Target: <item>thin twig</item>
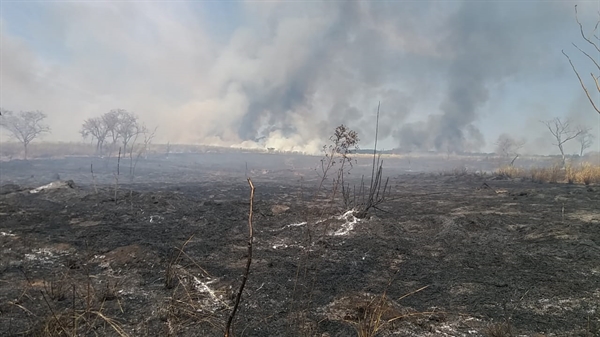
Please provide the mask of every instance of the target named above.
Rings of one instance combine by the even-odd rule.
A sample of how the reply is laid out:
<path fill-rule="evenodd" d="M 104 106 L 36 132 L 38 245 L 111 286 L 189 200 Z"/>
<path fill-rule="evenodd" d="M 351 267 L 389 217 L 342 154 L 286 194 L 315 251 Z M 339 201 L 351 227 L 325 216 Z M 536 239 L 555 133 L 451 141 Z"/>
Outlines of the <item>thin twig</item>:
<path fill-rule="evenodd" d="M 118 160 L 117 170 L 117 174 L 115 176 L 115 185 L 114 200 L 116 204 L 117 202 L 117 196 L 119 184 L 120 165 L 121 151 L 121 147 L 119 147 Z"/>
<path fill-rule="evenodd" d="M 373 187 L 373 182 L 375 171 L 376 164 L 375 163 L 377 151 L 378 128 L 380 109 L 380 102 L 379 100 L 378 105 L 376 119 L 376 129 L 374 146 L 373 153 L 373 158 L 372 171 L 370 188 L 372 191 Z"/>
<path fill-rule="evenodd" d="M 249 275 L 252 258 L 253 227 L 252 221 L 253 213 L 253 205 L 255 188 L 250 178 L 246 178 L 250 187 L 250 205 L 248 221 L 248 256 L 245 273 L 244 273 L 241 285 L 237 294 L 234 306 L 227 322 L 224 336 L 229 337 L 231 329 L 232 323 L 240 303 L 242 294 Z"/>
<path fill-rule="evenodd" d="M 599 45 L 590 40 L 585 34 L 584 32 L 582 23 L 579 20 L 578 16 L 577 5 L 575 5 L 575 8 L 576 20 L 580 28 L 580 32 L 584 40 L 594 47 L 598 52 L 600 52 L 600 48 Z M 598 23 L 600 23 L 600 19 L 596 24 L 594 31 L 596 31 L 597 27 L 598 27 Z"/>
<path fill-rule="evenodd" d="M 93 162 L 92 164 L 91 162 L 90 167 L 92 178 L 93 183 L 96 195 L 98 192 L 96 182 L 95 176 L 93 170 Z"/>
<path fill-rule="evenodd" d="M 121 151 L 121 147 L 119 147 L 118 160 L 117 171 L 117 175 L 121 174 L 120 173 L 120 167 Z"/>
<path fill-rule="evenodd" d="M 61 330 L 68 336 L 69 334 L 68 332 L 61 323 L 48 301 L 43 291 L 41 289 L 40 292 L 45 302 L 53 317 L 56 321 Z"/>

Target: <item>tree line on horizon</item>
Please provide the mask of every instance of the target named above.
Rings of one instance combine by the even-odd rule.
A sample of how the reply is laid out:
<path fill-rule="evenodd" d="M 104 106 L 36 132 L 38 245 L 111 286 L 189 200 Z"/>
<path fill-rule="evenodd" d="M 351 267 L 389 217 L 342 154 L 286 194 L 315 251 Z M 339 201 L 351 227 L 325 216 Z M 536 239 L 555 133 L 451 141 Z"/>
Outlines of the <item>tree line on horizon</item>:
<path fill-rule="evenodd" d="M 101 156 L 106 155 L 110 156 L 119 147 L 120 152 L 124 154 L 128 153 L 132 156 L 137 139 L 143 136 L 143 147 L 139 150 L 144 154 L 155 135 L 158 126 L 152 130 L 148 129 L 145 124 L 141 122 L 137 115 L 124 109 L 113 109 L 101 115 L 84 120 L 79 132 L 84 140 L 95 142 L 96 148 L 96 154 Z M 0 107 L 0 127 L 8 131 L 9 135 L 23 146 L 24 159 L 28 158 L 29 144 L 34 140 L 42 137 L 46 134 L 51 133 L 51 128 L 44 121 L 49 116 L 40 110 L 30 111 L 21 111 L 17 113 Z"/>

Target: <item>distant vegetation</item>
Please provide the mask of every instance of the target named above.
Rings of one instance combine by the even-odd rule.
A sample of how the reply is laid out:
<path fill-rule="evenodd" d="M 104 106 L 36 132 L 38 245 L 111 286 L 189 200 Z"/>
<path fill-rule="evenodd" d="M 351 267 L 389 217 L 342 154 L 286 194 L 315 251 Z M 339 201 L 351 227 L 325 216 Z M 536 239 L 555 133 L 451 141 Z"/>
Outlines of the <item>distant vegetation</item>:
<path fill-rule="evenodd" d="M 540 167 L 525 169 L 510 166 L 506 166 L 499 169 L 496 174 L 510 178 L 522 178 L 529 179 L 534 182 L 543 183 L 557 183 L 580 184 L 590 185 L 591 184 L 600 184 L 600 165 L 595 165 L 585 162 L 578 165 L 567 164 L 566 168 L 562 168 L 560 165 L 554 165 L 550 167 Z"/>
<path fill-rule="evenodd" d="M 101 155 L 105 154 L 109 156 L 116 151 L 118 146 L 122 146 L 122 153 L 132 156 L 137 141 L 139 137 L 143 137 L 143 145 L 138 150 L 139 155 L 146 153 L 148 147 L 155 135 L 157 128 L 151 131 L 143 123 L 139 121 L 139 117 L 135 114 L 123 109 L 114 109 L 98 117 L 90 118 L 85 120 L 81 128 L 80 132 L 84 140 L 90 139 L 96 145 L 96 153 Z"/>
<path fill-rule="evenodd" d="M 46 133 L 50 133 L 50 127 L 45 124 L 44 121 L 46 119 L 47 115 L 40 111 L 22 111 L 15 115 L 11 110 L 0 109 L 0 126 L 8 131 L 10 136 L 18 141 L 23 146 L 24 154 L 24 158 L 27 159 L 28 153 L 29 145 L 33 140 L 42 136 Z"/>

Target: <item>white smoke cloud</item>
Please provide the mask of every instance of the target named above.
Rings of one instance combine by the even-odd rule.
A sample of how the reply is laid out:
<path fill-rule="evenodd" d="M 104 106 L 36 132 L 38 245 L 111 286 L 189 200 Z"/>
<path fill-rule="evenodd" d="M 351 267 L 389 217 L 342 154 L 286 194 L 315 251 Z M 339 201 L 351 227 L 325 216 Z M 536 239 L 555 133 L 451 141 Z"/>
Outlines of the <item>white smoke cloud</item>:
<path fill-rule="evenodd" d="M 262 2 L 247 1 L 239 4 L 241 20 L 232 23 L 232 33 L 224 41 L 207 20 L 212 14 L 200 4 L 187 2 L 118 2 L 6 4 L 1 20 L 2 64 L 2 107 L 12 110 L 43 109 L 49 116 L 53 140 L 79 140 L 78 130 L 84 119 L 96 116 L 116 107 L 137 113 L 149 127 L 159 126 L 157 141 L 252 147 L 271 147 L 283 150 L 317 152 L 337 125 L 344 123 L 358 132 L 365 145 L 374 137 L 374 115 L 378 100 L 383 102 L 380 133 L 383 143 L 427 149 L 451 147 L 456 150 L 477 150 L 485 141 L 490 130 L 481 130 L 477 127 L 486 106 L 508 98 L 498 96 L 494 87 L 572 77 L 555 39 L 560 38 L 564 47 L 579 37 L 571 4 L 550 2 L 533 4 L 452 2 Z M 21 22 L 13 14 L 21 9 L 35 10 L 38 19 Z M 594 6 L 583 2 L 580 7 L 583 21 L 593 19 Z M 550 99 L 532 89 L 532 99 L 544 102 Z M 551 110 L 552 115 L 567 113 Z"/>

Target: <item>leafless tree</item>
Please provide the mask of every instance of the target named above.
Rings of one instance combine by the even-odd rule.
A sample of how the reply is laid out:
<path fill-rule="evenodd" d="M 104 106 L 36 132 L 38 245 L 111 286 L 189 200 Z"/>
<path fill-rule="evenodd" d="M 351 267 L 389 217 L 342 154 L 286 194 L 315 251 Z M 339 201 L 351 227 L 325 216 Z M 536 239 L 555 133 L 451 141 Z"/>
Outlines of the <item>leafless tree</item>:
<path fill-rule="evenodd" d="M 596 68 L 597 73 L 596 75 L 593 71 L 589 73 L 598 93 L 600 93 L 600 85 L 599 81 L 600 75 L 600 66 L 597 55 L 595 59 L 590 53 L 600 53 L 600 39 L 597 33 L 600 22 L 600 13 L 598 13 L 598 19 L 590 32 L 586 33 L 582 24 L 579 20 L 577 10 L 577 5 L 575 5 L 576 20 L 580 28 L 580 32 L 583 39 L 592 52 L 586 51 L 573 42 L 573 46 L 589 59 L 593 65 L 592 69 Z M 588 89 L 588 85 L 586 85 L 567 53 L 563 50 L 562 52 L 568 60 L 579 81 L 581 86 L 592 106 L 600 114 L 600 105 L 594 102 L 592 95 Z"/>
<path fill-rule="evenodd" d="M 564 148 L 564 144 L 568 141 L 577 138 L 581 134 L 590 130 L 579 127 L 572 127 L 568 119 L 563 121 L 559 118 L 555 118 L 547 121 L 542 121 L 547 127 L 557 142 L 553 145 L 555 145 L 559 148 L 562 158 L 562 162 L 563 168 L 566 161 L 565 157 Z"/>
<path fill-rule="evenodd" d="M 589 132 L 591 130 L 584 130 L 580 135 L 576 137 L 577 142 L 580 144 L 580 156 L 583 156 L 584 151 L 592 145 L 594 136 Z"/>
<path fill-rule="evenodd" d="M 111 143 L 108 155 L 109 157 L 114 149 L 120 136 L 118 131 L 120 120 L 120 115 L 126 111 L 122 109 L 114 109 L 102 115 L 101 118 L 107 130 L 107 137 L 110 136 Z"/>
<path fill-rule="evenodd" d="M 85 120 L 80 131 L 81 134 L 84 139 L 91 137 L 92 141 L 96 138 L 96 152 L 101 155 L 105 139 L 108 135 L 109 130 L 107 126 L 102 117 L 96 117 Z"/>
<path fill-rule="evenodd" d="M 130 112 L 126 111 L 122 111 L 119 115 L 119 121 L 116 128 L 117 133 L 121 139 L 123 144 L 123 152 L 127 154 L 127 146 L 134 137 L 136 138 L 142 132 L 141 127 L 138 121 L 138 117 L 134 114 Z"/>
<path fill-rule="evenodd" d="M 111 153 L 120 140 L 123 146 L 122 153 L 128 153 L 128 146 L 134 137 L 140 134 L 140 124 L 136 115 L 124 109 L 114 109 L 104 114 L 100 118 L 106 133 L 105 138 L 109 138 L 111 141 Z"/>
<path fill-rule="evenodd" d="M 154 132 L 150 133 L 144 125 L 140 123 L 138 116 L 135 114 L 123 109 L 113 109 L 108 112 L 98 117 L 85 120 L 80 131 L 83 138 L 90 137 L 97 140 L 97 150 L 101 153 L 106 143 L 110 143 L 107 154 L 109 158 L 120 142 L 122 145 L 122 152 L 124 155 L 128 154 L 133 158 L 134 145 L 140 135 L 144 134 L 145 139 L 144 143 L 146 147 L 154 136 Z M 151 139 L 146 139 L 151 135 Z"/>
<path fill-rule="evenodd" d="M 12 111 L 5 110 L 1 109 L 2 118 L 0 118 L 0 126 L 1 126 L 10 132 L 11 136 L 19 141 L 24 146 L 24 158 L 27 159 L 28 151 L 28 146 L 31 141 L 50 131 L 50 127 L 42 122 L 48 116 L 40 111 L 22 111 L 15 115 Z"/>
<path fill-rule="evenodd" d="M 495 152 L 507 160 L 512 158 L 510 165 L 512 166 L 519 155 L 519 150 L 525 145 L 525 140 L 518 140 L 505 133 L 499 136 L 495 144 L 496 148 Z"/>

